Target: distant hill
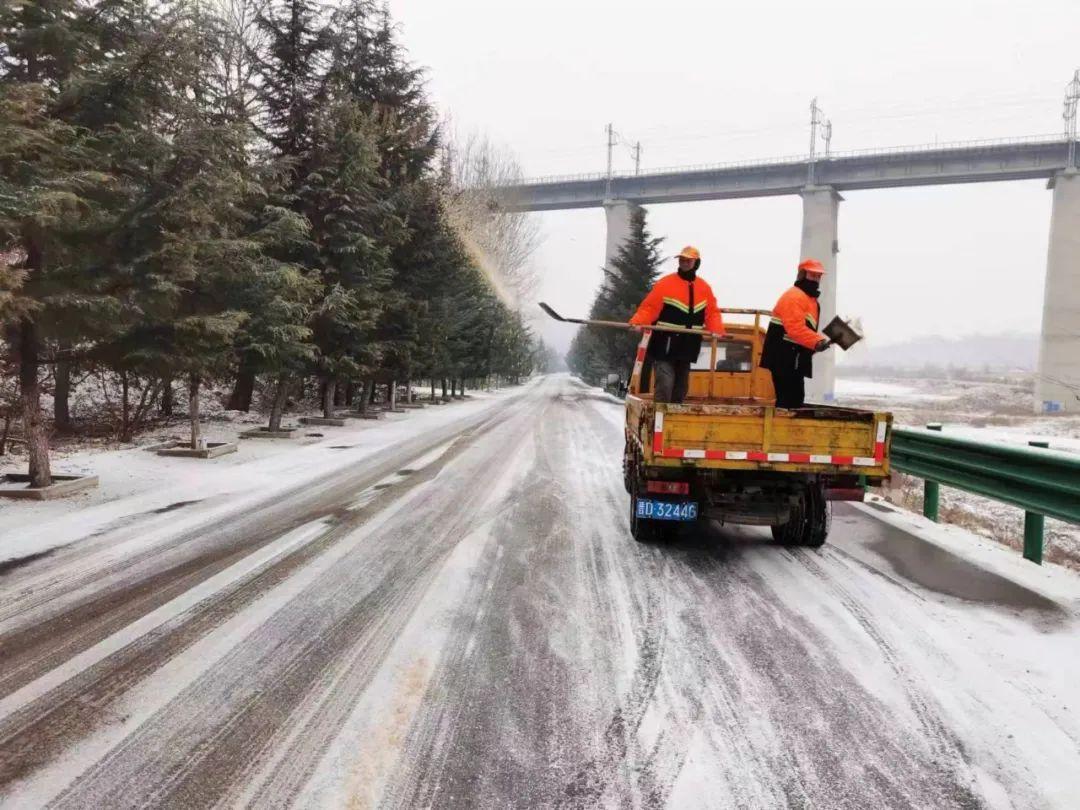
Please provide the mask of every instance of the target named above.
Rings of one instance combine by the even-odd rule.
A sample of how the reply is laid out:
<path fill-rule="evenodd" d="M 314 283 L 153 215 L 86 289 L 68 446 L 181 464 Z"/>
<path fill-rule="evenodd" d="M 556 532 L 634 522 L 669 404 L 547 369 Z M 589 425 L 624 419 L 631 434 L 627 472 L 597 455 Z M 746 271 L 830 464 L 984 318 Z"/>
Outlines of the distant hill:
<path fill-rule="evenodd" d="M 974 335 L 957 338 L 935 336 L 919 338 L 896 344 L 877 346 L 870 342 L 853 347 L 839 362 L 845 370 L 856 370 L 862 368 L 885 368 L 918 369 L 928 367 L 1030 371 L 1036 370 L 1039 340 L 1038 335 L 1008 333 L 992 335 Z"/>

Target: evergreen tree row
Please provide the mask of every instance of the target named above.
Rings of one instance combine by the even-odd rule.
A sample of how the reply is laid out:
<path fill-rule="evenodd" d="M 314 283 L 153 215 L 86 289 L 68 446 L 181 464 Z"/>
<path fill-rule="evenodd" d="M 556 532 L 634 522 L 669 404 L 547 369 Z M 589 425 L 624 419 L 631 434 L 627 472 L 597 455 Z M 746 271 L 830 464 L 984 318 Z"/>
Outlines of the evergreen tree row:
<path fill-rule="evenodd" d="M 48 422 L 41 410 L 42 379 L 51 380 L 56 430 L 72 429 L 67 400 L 81 370 L 106 367 L 122 385 L 123 437 L 156 402 L 171 408 L 174 386 L 186 389 L 194 444 L 197 440 L 199 392 L 210 382 L 231 382 L 230 408 L 248 410 L 256 387 L 269 391 L 271 426 L 278 426 L 289 393 L 301 379 L 318 378 L 328 413 L 337 386 L 362 387 L 367 398 L 377 383 L 413 379 L 518 378 L 532 372 L 540 351 L 518 314 L 495 296 L 446 214 L 454 173 L 444 164 L 435 114 L 425 95 L 422 72 L 410 64 L 386 9 L 371 0 L 348 0 L 332 8 L 306 0 L 23 0 L 0 8 L 0 323 L 6 359 L 2 373 L 15 381 L 33 487 L 49 483 Z"/>

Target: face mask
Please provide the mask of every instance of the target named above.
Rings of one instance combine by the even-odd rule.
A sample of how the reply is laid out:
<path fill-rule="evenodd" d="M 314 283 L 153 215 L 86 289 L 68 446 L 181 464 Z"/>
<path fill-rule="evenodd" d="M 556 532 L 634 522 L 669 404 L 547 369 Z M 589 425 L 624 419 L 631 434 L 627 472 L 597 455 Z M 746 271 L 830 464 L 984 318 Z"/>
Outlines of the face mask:
<path fill-rule="evenodd" d="M 696 273 L 695 269 L 686 270 L 678 269 L 678 276 L 684 280 L 690 281 L 695 279 Z"/>
<path fill-rule="evenodd" d="M 811 280 L 808 278 L 798 279 L 795 285 L 797 287 L 807 293 L 807 294 L 815 297 L 819 295 L 820 291 L 820 280 Z"/>

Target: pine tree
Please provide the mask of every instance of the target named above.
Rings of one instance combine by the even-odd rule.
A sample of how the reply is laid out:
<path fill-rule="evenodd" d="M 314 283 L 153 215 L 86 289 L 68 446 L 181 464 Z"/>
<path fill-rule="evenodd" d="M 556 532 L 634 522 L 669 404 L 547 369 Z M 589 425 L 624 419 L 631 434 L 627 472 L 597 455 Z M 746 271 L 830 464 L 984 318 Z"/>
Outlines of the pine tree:
<path fill-rule="evenodd" d="M 392 254 L 398 278 L 393 292 L 401 296 L 399 306 L 387 309 L 381 333 L 388 344 L 388 357 L 392 358 L 394 375 L 406 379 L 412 376 L 438 376 L 446 374 L 450 361 L 449 342 L 453 317 L 453 296 L 462 285 L 471 283 L 475 270 L 444 214 L 441 191 L 433 180 L 423 180 L 413 184 L 409 239 Z"/>
<path fill-rule="evenodd" d="M 264 173 L 252 160 L 250 130 L 245 121 L 227 121 L 220 97 L 207 78 L 208 53 L 221 32 L 215 21 L 197 12 L 171 22 L 169 28 L 182 50 L 170 54 L 169 71 L 163 78 L 176 92 L 160 97 L 153 131 L 140 130 L 142 145 L 133 161 L 121 169 L 139 182 L 139 193 L 126 213 L 114 239 L 116 259 L 131 279 L 138 318 L 113 349 L 114 363 L 163 379 L 187 378 L 192 447 L 200 442 L 199 395 L 203 383 L 233 366 L 237 341 L 247 338 L 253 351 L 276 356 L 292 353 L 291 344 L 304 338 L 303 325 L 273 319 L 302 309 L 311 292 L 293 281 L 290 271 L 267 252 L 286 237 L 299 239 L 306 227 L 290 213 L 265 208 Z M 244 335 L 239 331 L 250 319 L 243 306 L 269 305 L 284 291 L 286 306 L 260 312 L 261 320 Z M 272 323 L 274 351 L 258 340 Z"/>
<path fill-rule="evenodd" d="M 333 101 L 322 112 L 313 129 L 313 149 L 308 161 L 308 171 L 297 193 L 301 209 L 310 222 L 316 253 L 312 260 L 325 291 L 324 299 L 313 313 L 312 327 L 317 347 L 316 370 L 322 382 L 324 416 L 331 416 L 333 388 L 339 380 L 354 379 L 370 371 L 378 357 L 373 336 L 382 302 L 391 280 L 388 243 L 403 229 L 385 198 L 385 183 L 378 173 L 379 161 L 371 119 L 351 100 Z"/>
<path fill-rule="evenodd" d="M 392 277 L 377 307 L 382 311 L 376 335 L 384 380 L 407 379 L 428 364 L 420 336 L 431 311 L 427 289 L 415 284 L 418 262 L 429 261 L 434 252 L 425 242 L 433 232 L 433 218 L 441 213 L 431 206 L 429 190 L 423 185 L 432 178 L 438 142 L 435 115 L 424 91 L 422 71 L 412 66 L 399 42 L 387 9 L 368 0 L 349 0 L 333 18 L 334 58 L 328 79 L 337 95 L 353 100 L 368 116 L 373 128 L 378 159 L 378 172 L 383 182 L 382 199 L 396 220 L 406 225 L 394 232 L 384 231 L 380 240 L 389 248 Z"/>
<path fill-rule="evenodd" d="M 388 9 L 369 0 L 348 0 L 333 19 L 333 64 L 328 77 L 338 91 L 357 102 L 379 122 L 379 148 L 382 176 L 405 192 L 407 185 L 428 173 L 437 152 L 438 138 L 434 112 L 425 94 L 423 71 L 411 64 L 399 42 Z"/>
<path fill-rule="evenodd" d="M 18 4 L 6 4 L 0 8 L 0 74 L 5 84 L 16 83 L 40 84 L 54 94 L 59 93 L 69 82 L 73 74 L 87 59 L 94 46 L 94 39 L 80 4 L 75 0 L 29 0 Z"/>
<path fill-rule="evenodd" d="M 112 175 L 116 154 L 110 149 L 134 127 L 147 122 L 135 118 L 144 107 L 137 95 L 145 88 L 144 78 L 161 65 L 152 52 L 135 61 L 127 51 L 102 49 L 102 43 L 111 41 L 110 23 L 79 3 L 42 0 L 5 6 L 0 16 L 0 246 L 16 260 L 7 262 L 0 285 L 8 290 L 0 316 L 14 364 L 18 369 L 23 422 L 28 445 L 31 485 L 46 486 L 51 480 L 47 438 L 40 409 L 39 368 L 55 339 L 71 344 L 92 335 L 103 336 L 114 329 L 122 312 L 123 282 L 103 252 L 116 217 L 130 190 Z M 89 122 L 82 116 L 87 98 L 108 101 Z"/>
<path fill-rule="evenodd" d="M 306 220 L 299 193 L 309 169 L 317 121 L 327 103 L 327 72 L 329 61 L 329 31 L 316 3 L 305 0 L 272 0 L 256 8 L 253 14 L 237 6 L 247 0 L 229 0 L 229 17 L 218 59 L 226 108 L 241 120 L 252 120 L 270 150 L 262 157 L 275 180 L 267 185 L 271 206 L 278 210 L 287 210 Z M 320 284 L 316 238 L 307 221 L 299 232 L 269 249 L 274 259 L 297 267 L 312 285 Z M 256 374 L 268 371 L 259 356 L 241 345 L 235 385 L 227 407 L 247 411 L 250 407 Z M 295 365 L 290 363 L 276 370 L 271 421 L 276 424 Z"/>
<path fill-rule="evenodd" d="M 121 252 L 137 284 L 140 320 L 124 337 L 122 343 L 130 347 L 122 361 L 160 377 L 187 378 L 189 390 L 189 415 L 192 447 L 199 442 L 199 392 L 204 381 L 232 366 L 234 342 L 247 316 L 227 292 L 256 275 L 264 259 L 260 245 L 246 234 L 245 200 L 254 190 L 245 152 L 245 131 L 239 127 L 207 126 L 197 114 L 164 145 L 167 153 L 160 155 L 159 169 L 132 211 L 123 235 Z"/>
<path fill-rule="evenodd" d="M 317 279 L 305 273 L 300 266 L 281 260 L 275 256 L 290 253 L 290 244 L 307 242 L 310 225 L 305 218 L 287 209 L 254 203 L 250 207 L 255 210 L 244 237 L 258 249 L 250 255 L 250 270 L 233 276 L 227 293 L 231 309 L 246 313 L 247 317 L 236 336 L 236 354 L 252 375 L 265 374 L 273 381 L 269 422 L 269 430 L 279 430 L 289 385 L 316 356 L 309 323 L 315 299 L 321 288 Z"/>
<path fill-rule="evenodd" d="M 605 280 L 591 307 L 589 317 L 593 319 L 627 321 L 650 290 L 658 275 L 661 261 L 659 247 L 664 239 L 652 237 L 648 230 L 645 209 L 637 208 L 631 216 L 631 233 L 612 262 L 613 270 L 605 270 Z M 633 365 L 634 351 L 639 339 L 634 333 L 607 329 L 603 330 L 583 328 L 576 336 L 567 359 L 572 370 L 591 381 L 598 381 L 608 373 L 618 373 L 623 380 L 628 379 Z"/>
<path fill-rule="evenodd" d="M 270 0 L 258 17 L 258 26 L 266 39 L 265 52 L 259 56 L 258 71 L 261 79 L 260 96 L 264 121 L 263 128 L 265 136 L 277 154 L 293 162 L 297 173 L 302 174 L 302 161 L 310 153 L 316 114 L 326 100 L 326 73 L 328 64 L 330 41 L 328 29 L 320 17 L 318 4 L 309 0 Z"/>

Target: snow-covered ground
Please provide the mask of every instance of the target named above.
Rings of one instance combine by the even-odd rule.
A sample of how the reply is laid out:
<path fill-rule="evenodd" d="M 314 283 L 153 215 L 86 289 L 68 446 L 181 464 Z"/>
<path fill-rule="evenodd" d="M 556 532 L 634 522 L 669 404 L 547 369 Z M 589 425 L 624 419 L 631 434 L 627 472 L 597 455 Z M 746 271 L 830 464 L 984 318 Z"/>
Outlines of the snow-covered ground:
<path fill-rule="evenodd" d="M 917 386 L 898 382 L 888 382 L 864 379 L 845 379 L 841 378 L 836 380 L 836 395 L 838 400 L 845 401 L 852 399 L 888 399 L 892 401 L 919 402 L 941 401 L 946 402 L 952 399 L 949 395 L 924 391 L 920 391 Z"/>
<path fill-rule="evenodd" d="M 944 424 L 946 428 L 980 429 L 982 438 L 1019 442 L 1031 440 L 1050 440 L 1052 448 L 1074 451 L 1080 450 L 1080 414 L 1052 414 L 1038 415 L 1034 413 L 1031 380 L 984 381 L 937 379 L 876 379 L 839 377 L 836 381 L 837 403 L 859 407 L 888 409 L 893 412 L 898 425 L 923 426 L 931 422 Z"/>
<path fill-rule="evenodd" d="M 0 805 L 7 807 L 606 807 L 1069 808 L 1080 791 L 1080 714 L 1075 687 L 1080 670 L 1080 577 L 1057 566 L 1034 567 L 1004 548 L 880 503 L 837 506 L 829 543 L 819 550 L 781 548 L 759 527 L 697 526 L 666 546 L 634 543 L 618 459 L 623 445 L 621 403 L 561 375 L 490 398 L 356 428 L 350 441 L 332 439 L 232 467 L 226 494 L 180 488 L 152 502 L 148 490 L 83 510 L 112 509 L 111 520 L 65 548 L 0 572 Z M 295 485 L 274 490 L 276 476 Z"/>
<path fill-rule="evenodd" d="M 376 461 L 380 451 L 410 438 L 481 416 L 494 405 L 517 391 L 509 387 L 495 392 L 471 391 L 466 400 L 395 414 L 384 414 L 380 420 L 349 420 L 346 427 L 302 427 L 293 440 L 239 439 L 239 433 L 266 420 L 256 414 L 237 414 L 204 424 L 204 435 L 211 441 L 239 441 L 238 452 L 209 460 L 163 457 L 142 448 L 115 449 L 101 446 L 55 454 L 53 473 L 97 474 L 99 487 L 54 501 L 23 501 L 0 499 L 0 562 L 67 544 L 128 518 L 170 508 L 174 504 L 215 499 L 225 508 L 234 508 L 237 502 L 251 502 L 344 467 Z M 1 458 L 0 472 L 24 469 L 25 461 L 16 456 Z M 167 436 L 183 437 L 184 422 Z M 151 447 L 158 439 L 145 435 L 140 442 Z"/>

